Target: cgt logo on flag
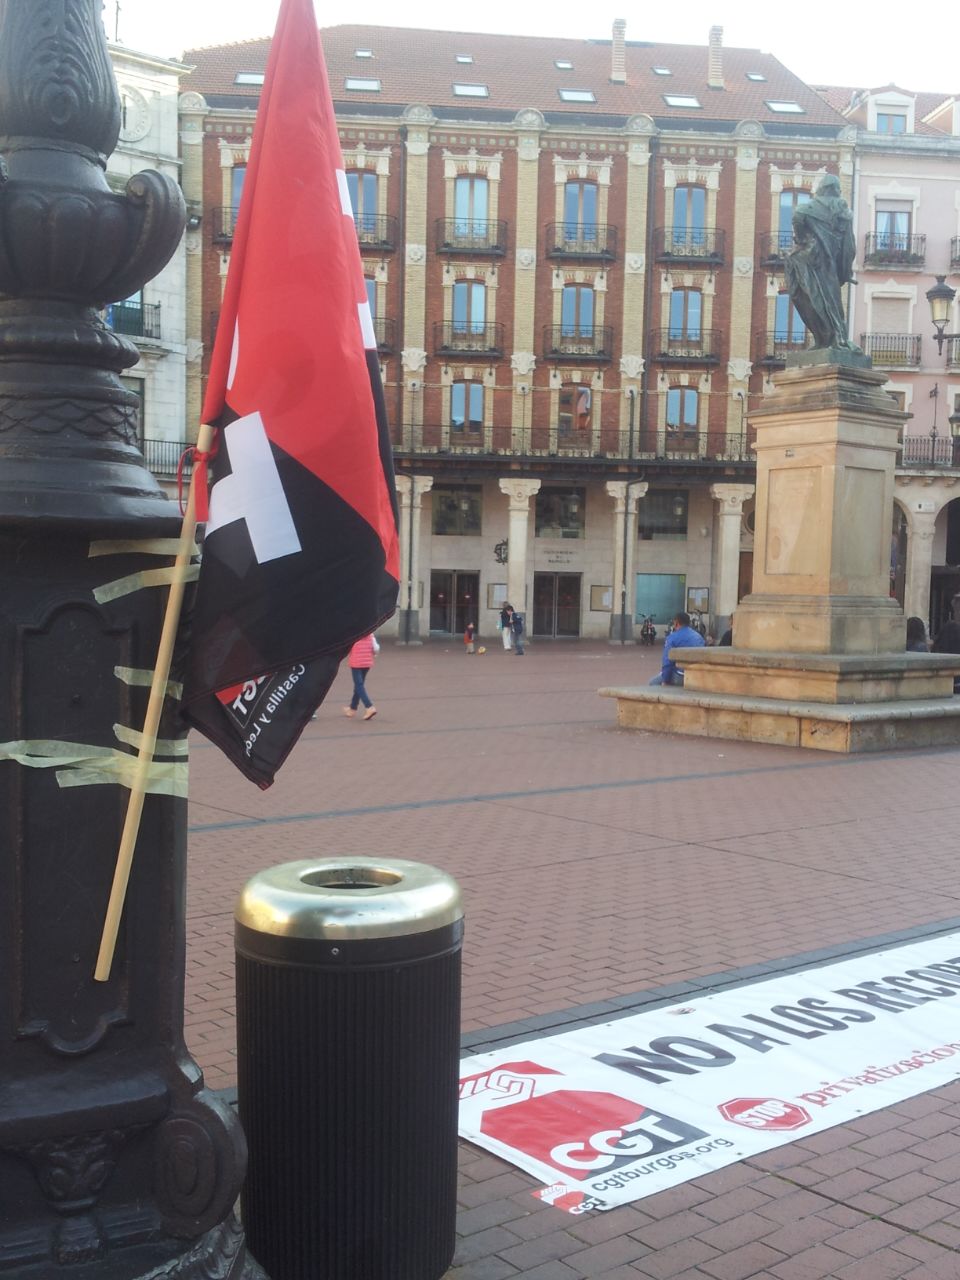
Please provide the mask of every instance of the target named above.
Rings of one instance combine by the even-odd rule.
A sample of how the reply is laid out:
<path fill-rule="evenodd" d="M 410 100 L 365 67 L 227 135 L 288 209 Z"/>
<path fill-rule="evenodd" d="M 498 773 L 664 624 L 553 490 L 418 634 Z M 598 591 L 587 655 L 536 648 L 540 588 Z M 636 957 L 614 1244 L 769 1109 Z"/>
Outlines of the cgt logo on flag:
<path fill-rule="evenodd" d="M 670 1152 L 707 1136 L 704 1131 L 684 1121 L 611 1093 L 562 1089 L 484 1112 L 481 1131 L 502 1144 L 524 1152 L 567 1177 L 585 1180 L 602 1171 L 609 1172 L 636 1161 Z"/>

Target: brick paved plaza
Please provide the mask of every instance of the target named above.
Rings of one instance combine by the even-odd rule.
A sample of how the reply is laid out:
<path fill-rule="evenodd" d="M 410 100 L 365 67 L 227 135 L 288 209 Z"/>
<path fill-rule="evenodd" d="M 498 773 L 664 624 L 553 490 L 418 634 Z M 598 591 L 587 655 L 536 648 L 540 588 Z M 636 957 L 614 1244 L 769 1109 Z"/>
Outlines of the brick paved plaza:
<path fill-rule="evenodd" d="M 244 879 L 265 865 L 312 856 L 380 854 L 434 863 L 459 880 L 466 903 L 463 1022 L 466 1053 L 757 977 L 960 928 L 960 871 L 956 856 L 958 750 L 848 758 L 758 745 L 632 733 L 615 728 L 615 703 L 597 696 L 599 686 L 644 682 L 659 667 L 658 651 L 582 643 L 535 643 L 522 658 L 503 652 L 495 636 L 484 656 L 466 657 L 458 640 L 407 650 L 385 645 L 368 684 L 380 714 L 367 724 L 341 716 L 350 680 L 341 678 L 269 793 L 260 794 L 201 739 L 192 744 L 186 1037 L 212 1088 L 235 1083 L 231 908 Z M 936 1280 L 960 1275 L 960 1082 L 612 1211 L 577 1219 L 532 1199 L 535 1179 L 463 1143 L 459 1251 L 449 1280 L 607 1280 L 775 1277 L 779 1280 Z M 957 1039 L 960 1030 L 949 1002 L 944 1005 L 944 1039 Z"/>

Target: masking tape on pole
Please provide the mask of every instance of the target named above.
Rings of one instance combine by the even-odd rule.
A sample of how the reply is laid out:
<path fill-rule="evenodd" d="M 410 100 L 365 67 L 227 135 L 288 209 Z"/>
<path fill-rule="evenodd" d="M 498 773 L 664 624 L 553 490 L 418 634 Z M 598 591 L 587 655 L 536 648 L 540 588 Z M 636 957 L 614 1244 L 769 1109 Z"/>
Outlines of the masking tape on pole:
<path fill-rule="evenodd" d="M 140 554 L 177 557 L 181 546 L 178 538 L 156 538 L 141 540 L 99 540 L 91 543 L 87 552 L 90 558 L 109 555 Z M 199 549 L 194 545 L 192 555 L 199 555 Z"/>
<path fill-rule="evenodd" d="M 186 738 L 180 739 L 164 739 L 156 738 L 153 754 L 164 756 L 186 756 L 188 752 L 188 744 Z M 139 751 L 143 737 L 142 732 L 119 724 L 114 724 L 113 728 L 115 736 L 120 742 L 132 747 Z"/>
<path fill-rule="evenodd" d="M 188 582 L 198 580 L 200 567 L 197 563 L 182 567 L 172 566 L 159 569 L 147 570 L 113 581 L 95 589 L 93 593 L 95 600 L 99 603 L 104 603 L 146 588 L 169 585 L 176 581 Z"/>
<path fill-rule="evenodd" d="M 52 740 L 16 740 L 0 744 L 0 761 L 9 760 L 31 768 L 54 768 L 60 788 L 111 783 L 131 787 L 140 763 L 136 757 L 116 749 Z M 184 759 L 170 762 L 152 761 L 145 768 L 147 793 L 186 796 L 188 783 L 188 762 Z"/>
<path fill-rule="evenodd" d="M 136 687 L 152 687 L 154 672 L 148 669 L 141 669 L 118 666 L 114 666 L 114 676 L 129 686 Z M 168 680 L 166 687 L 166 695 L 179 701 L 183 694 L 183 683 L 178 681 Z"/>

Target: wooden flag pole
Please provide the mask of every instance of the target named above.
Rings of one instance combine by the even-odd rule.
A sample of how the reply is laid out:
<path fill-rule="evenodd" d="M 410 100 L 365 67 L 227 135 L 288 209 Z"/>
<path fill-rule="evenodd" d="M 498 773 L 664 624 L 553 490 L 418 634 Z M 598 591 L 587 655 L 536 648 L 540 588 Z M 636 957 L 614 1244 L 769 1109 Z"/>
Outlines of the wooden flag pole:
<path fill-rule="evenodd" d="M 194 465 L 174 568 L 174 576 L 169 591 L 141 741 L 136 763 L 94 977 L 96 981 L 106 982 L 110 976 L 131 867 L 142 816 L 148 772 L 155 753 L 156 742 L 182 608 L 187 569 L 195 552 L 196 514 L 196 498 L 195 489 L 198 470 L 206 471 Z M 213 437 L 213 427 L 201 424 L 195 449 L 200 453 L 209 453 Z"/>

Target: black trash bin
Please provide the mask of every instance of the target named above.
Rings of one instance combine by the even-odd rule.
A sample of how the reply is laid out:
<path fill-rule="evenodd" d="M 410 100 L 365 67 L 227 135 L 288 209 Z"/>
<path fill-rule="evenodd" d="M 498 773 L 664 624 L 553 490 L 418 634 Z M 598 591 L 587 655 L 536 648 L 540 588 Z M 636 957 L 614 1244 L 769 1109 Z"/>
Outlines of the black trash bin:
<path fill-rule="evenodd" d="M 248 881 L 236 908 L 238 1084 L 240 1114 L 249 1147 L 249 1166 L 241 1201 L 248 1245 L 272 1280 L 438 1280 L 450 1266 L 455 1244 L 460 985 L 463 914 L 458 885 L 434 867 L 393 859 L 354 858 L 299 861 L 272 868 Z"/>

